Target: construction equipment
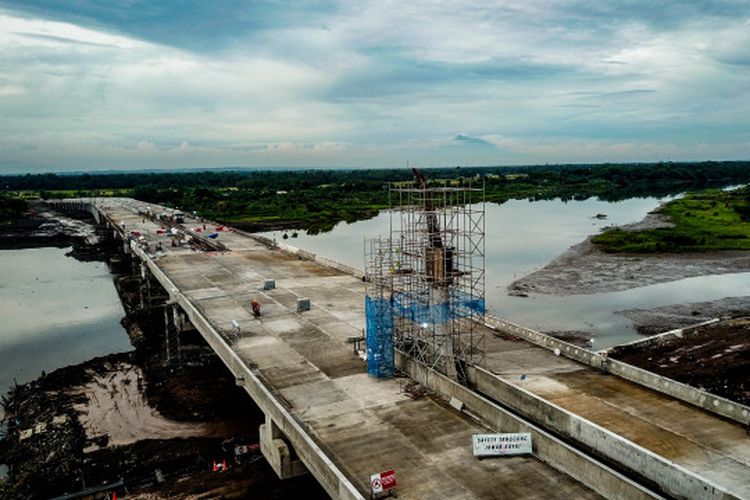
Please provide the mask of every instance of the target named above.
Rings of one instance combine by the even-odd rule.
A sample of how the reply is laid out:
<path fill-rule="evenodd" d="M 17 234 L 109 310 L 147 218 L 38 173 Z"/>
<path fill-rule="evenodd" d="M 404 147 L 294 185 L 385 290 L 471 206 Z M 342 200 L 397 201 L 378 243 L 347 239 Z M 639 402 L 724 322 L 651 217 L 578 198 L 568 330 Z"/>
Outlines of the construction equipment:
<path fill-rule="evenodd" d="M 459 381 L 466 381 L 466 363 L 476 361 L 482 354 L 482 335 L 475 332 L 474 326 L 484 313 L 484 189 L 471 187 L 470 181 L 429 182 L 423 172 L 412 168 L 415 180 L 410 183 L 398 183 L 390 187 L 391 219 L 389 238 L 366 241 L 366 320 L 368 372 L 377 377 L 392 376 L 393 349 L 397 349 Z"/>

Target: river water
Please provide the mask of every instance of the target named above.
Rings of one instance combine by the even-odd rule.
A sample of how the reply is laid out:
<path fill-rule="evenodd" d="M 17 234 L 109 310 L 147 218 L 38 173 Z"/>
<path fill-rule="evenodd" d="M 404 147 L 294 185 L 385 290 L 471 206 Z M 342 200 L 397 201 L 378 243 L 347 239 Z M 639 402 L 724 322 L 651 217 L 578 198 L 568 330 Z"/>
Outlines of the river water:
<path fill-rule="evenodd" d="M 595 350 L 638 338 L 631 321 L 612 312 L 630 308 L 647 308 L 678 303 L 712 300 L 728 296 L 750 295 L 750 273 L 699 277 L 618 292 L 560 297 L 534 294 L 527 298 L 508 296 L 505 287 L 514 280 L 542 267 L 569 247 L 607 226 L 639 221 L 664 200 L 653 198 L 636 198 L 618 202 L 604 202 L 593 198 L 585 201 L 510 201 L 501 205 L 486 203 L 486 293 L 488 309 L 495 314 L 527 326 L 543 330 L 578 330 L 592 333 Z M 99 262 L 80 262 L 64 254 L 70 249 L 37 248 L 0 251 L 0 391 L 4 392 L 16 379 L 20 384 L 38 377 L 42 370 L 49 371 L 98 356 L 131 350 L 130 343 L 119 322 L 124 313 L 107 266 Z M 315 235 L 303 234 L 285 241 L 307 250 L 359 268 L 363 267 L 364 237 L 388 236 L 389 214 L 384 211 L 375 218 L 350 224 L 340 223 L 331 232 Z M 264 233 L 281 240 L 284 232 Z M 599 213 L 608 215 L 606 219 L 594 218 Z"/>
<path fill-rule="evenodd" d="M 57 368 L 79 363 L 98 356 L 131 350 L 128 337 L 120 323 L 124 312 L 107 265 L 100 262 L 81 262 L 65 255 L 70 249 L 52 248 L 34 248 L 30 249 L 0 251 L 0 390 L 4 393 L 14 380 L 21 384 L 39 377 L 42 370 L 49 372 Z"/>
<path fill-rule="evenodd" d="M 606 202 L 593 198 L 583 201 L 548 200 L 544 201 L 512 200 L 501 205 L 486 203 L 486 298 L 489 311 L 511 321 L 543 331 L 563 331 L 572 330 L 590 333 L 596 350 L 639 338 L 630 320 L 613 312 L 631 308 L 648 308 L 672 304 L 719 299 L 724 297 L 750 295 L 750 273 L 743 273 L 692 278 L 618 292 L 559 297 L 532 293 L 528 298 L 507 295 L 506 288 L 512 281 L 545 266 L 549 261 L 580 241 L 610 225 L 620 225 L 639 221 L 666 200 L 654 198 L 635 198 L 617 202 Z M 283 239 L 283 231 L 263 233 L 268 236 L 323 256 L 360 268 L 364 267 L 364 239 L 389 235 L 389 212 L 382 212 L 375 218 L 350 224 L 340 223 L 331 232 L 315 235 L 300 234 L 297 238 Z M 607 219 L 597 219 L 596 214 L 607 214 Z"/>

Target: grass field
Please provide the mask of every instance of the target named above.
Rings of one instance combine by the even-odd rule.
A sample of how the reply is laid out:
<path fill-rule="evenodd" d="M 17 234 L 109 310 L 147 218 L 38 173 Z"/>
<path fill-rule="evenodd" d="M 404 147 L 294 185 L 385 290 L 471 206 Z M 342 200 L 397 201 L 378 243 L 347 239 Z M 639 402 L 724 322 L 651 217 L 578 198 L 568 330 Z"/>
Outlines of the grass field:
<path fill-rule="evenodd" d="M 608 253 L 701 252 L 719 250 L 750 250 L 750 192 L 746 188 L 732 191 L 710 190 L 698 193 L 691 193 L 682 198 L 669 202 L 657 211 L 671 218 L 675 226 L 671 228 L 665 228 L 637 231 L 627 231 L 617 228 L 609 230 L 593 238 L 593 243 Z"/>

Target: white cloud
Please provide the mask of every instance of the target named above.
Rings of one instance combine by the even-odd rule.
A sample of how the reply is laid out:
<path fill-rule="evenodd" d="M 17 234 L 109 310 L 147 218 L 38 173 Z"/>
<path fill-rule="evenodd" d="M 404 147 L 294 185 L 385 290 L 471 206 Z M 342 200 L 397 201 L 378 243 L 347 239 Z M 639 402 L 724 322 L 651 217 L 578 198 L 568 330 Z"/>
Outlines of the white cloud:
<path fill-rule="evenodd" d="M 0 47 L 17 47 L 21 46 L 38 47 L 48 47 L 59 48 L 70 42 L 82 44 L 100 45 L 127 50 L 143 47 L 143 43 L 127 37 L 115 35 L 85 28 L 69 23 L 22 17 L 0 12 Z"/>
<path fill-rule="evenodd" d="M 158 151 L 158 149 L 153 142 L 143 140 L 139 142 L 136 147 L 137 152 L 149 153 L 153 153 Z"/>
<path fill-rule="evenodd" d="M 502 2 L 347 2 L 322 25 L 284 26 L 237 39 L 221 50 L 200 53 L 155 43 L 119 33 L 0 11 L 0 169 L 194 165 L 393 165 L 406 161 L 448 165 L 472 163 L 641 160 L 747 157 L 750 108 L 750 26 L 747 17 L 690 16 L 665 28 L 634 15 L 623 19 L 588 12 L 578 1 L 534 1 Z M 457 132 L 486 142 L 482 141 L 455 143 Z"/>

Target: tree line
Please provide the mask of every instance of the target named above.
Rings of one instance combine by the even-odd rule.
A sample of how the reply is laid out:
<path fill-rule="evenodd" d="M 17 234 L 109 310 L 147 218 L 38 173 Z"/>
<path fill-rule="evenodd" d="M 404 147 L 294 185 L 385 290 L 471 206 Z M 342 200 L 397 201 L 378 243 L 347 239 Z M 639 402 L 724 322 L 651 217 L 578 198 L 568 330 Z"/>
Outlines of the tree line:
<path fill-rule="evenodd" d="M 352 221 L 374 216 L 379 210 L 388 206 L 388 184 L 413 180 L 410 169 L 400 169 L 302 170 L 215 170 L 180 172 L 140 172 L 62 175 L 50 174 L 0 176 L 0 188 L 7 192 L 33 192 L 44 198 L 62 195 L 75 196 L 128 195 L 144 201 L 163 204 L 250 229 L 285 227 L 299 227 L 311 230 L 326 230 L 341 220 Z M 750 162 L 711 161 L 707 162 L 668 162 L 645 164 L 608 164 L 430 168 L 424 170 L 431 182 L 448 182 L 460 185 L 485 185 L 487 201 L 501 203 L 510 199 L 549 199 L 578 200 L 595 196 L 607 201 L 648 196 L 664 196 L 681 192 L 750 182 Z"/>

